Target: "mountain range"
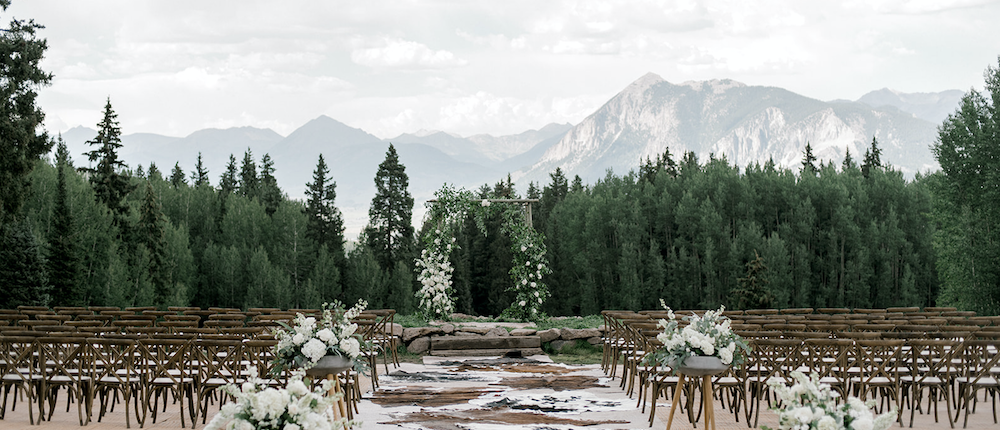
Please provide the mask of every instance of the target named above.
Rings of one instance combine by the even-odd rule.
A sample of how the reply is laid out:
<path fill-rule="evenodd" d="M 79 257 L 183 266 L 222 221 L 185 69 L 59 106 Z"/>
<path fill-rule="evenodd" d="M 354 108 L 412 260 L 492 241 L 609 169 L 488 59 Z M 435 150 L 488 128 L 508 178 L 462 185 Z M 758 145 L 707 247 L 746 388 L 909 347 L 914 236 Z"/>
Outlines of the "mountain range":
<path fill-rule="evenodd" d="M 469 188 L 496 183 L 510 174 L 522 191 L 531 180 L 545 186 L 556 167 L 589 183 L 604 177 L 609 169 L 621 174 L 637 167 L 643 158 L 654 158 L 668 148 L 677 159 L 686 151 L 694 152 L 704 162 L 709 156 L 722 157 L 739 167 L 772 159 L 779 165 L 797 169 L 807 141 L 820 161 L 840 163 L 847 151 L 859 161 L 874 136 L 883 150 L 882 159 L 908 175 L 938 169 L 930 148 L 936 137 L 936 126 L 957 107 L 963 92 L 952 90 L 935 93 L 906 94 L 884 89 L 868 93 L 856 101 L 835 100 L 824 103 L 777 87 L 750 86 L 731 80 L 711 80 L 673 84 L 652 73 L 639 78 L 578 124 L 553 124 L 514 135 L 496 136 L 481 134 L 463 137 L 436 130 L 407 133 L 385 140 L 322 115 L 284 137 L 269 129 L 249 127 L 199 130 L 183 138 L 146 133 L 125 134 L 119 156 L 131 167 L 153 163 L 167 176 L 176 162 L 187 172 L 192 171 L 199 151 L 214 183 L 225 169 L 230 153 L 241 163 L 245 151 L 250 150 L 259 166 L 261 156 L 268 152 L 275 162 L 275 175 L 281 188 L 292 198 L 302 199 L 319 154 L 323 153 L 337 186 L 337 204 L 344 213 L 348 237 L 354 237 L 367 222 L 367 210 L 375 191 L 373 178 L 390 142 L 395 146 L 410 178 L 410 190 L 416 202 L 415 221 L 424 215 L 423 204 L 445 182 Z M 87 140 L 95 138 L 96 130 L 77 126 L 61 134 L 77 166 L 86 165 Z"/>

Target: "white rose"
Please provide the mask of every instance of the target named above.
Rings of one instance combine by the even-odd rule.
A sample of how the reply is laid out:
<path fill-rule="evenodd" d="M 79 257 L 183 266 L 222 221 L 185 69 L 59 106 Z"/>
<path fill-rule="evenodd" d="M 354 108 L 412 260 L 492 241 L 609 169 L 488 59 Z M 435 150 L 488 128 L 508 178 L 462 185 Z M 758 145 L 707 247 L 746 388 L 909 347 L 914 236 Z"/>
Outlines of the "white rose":
<path fill-rule="evenodd" d="M 317 332 L 317 337 L 324 342 L 329 343 L 332 341 L 336 340 L 336 337 L 332 330 L 325 328 Z"/>
<path fill-rule="evenodd" d="M 526 301 L 523 300 L 519 302 L 519 306 L 524 307 L 526 305 Z"/>
<path fill-rule="evenodd" d="M 813 412 L 811 408 L 807 407 L 800 407 L 794 409 L 791 414 L 797 422 L 802 424 L 806 424 L 811 422 L 813 416 Z"/>
<path fill-rule="evenodd" d="M 490 206 L 491 203 L 490 200 L 486 199 L 484 199 L 481 201 L 481 205 L 482 207 L 486 207 Z"/>
<path fill-rule="evenodd" d="M 305 336 L 301 333 L 297 333 L 293 336 L 292 340 L 293 344 L 297 345 L 301 345 L 305 340 Z"/>
<path fill-rule="evenodd" d="M 531 282 L 530 285 L 532 288 L 536 288 L 537 286 L 536 282 Z"/>

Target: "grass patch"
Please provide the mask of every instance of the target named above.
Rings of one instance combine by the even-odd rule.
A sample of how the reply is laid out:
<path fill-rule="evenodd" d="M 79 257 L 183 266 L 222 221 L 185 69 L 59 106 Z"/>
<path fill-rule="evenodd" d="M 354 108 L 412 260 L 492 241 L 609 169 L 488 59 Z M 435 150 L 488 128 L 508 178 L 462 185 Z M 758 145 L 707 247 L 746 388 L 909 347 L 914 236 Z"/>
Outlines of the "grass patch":
<path fill-rule="evenodd" d="M 583 340 L 578 340 L 574 342 L 576 343 L 564 345 L 560 351 L 554 351 L 550 343 L 544 343 L 541 348 L 554 362 L 566 364 L 600 364 L 603 356 L 602 348 L 594 346 Z"/>
<path fill-rule="evenodd" d="M 541 322 L 535 323 L 537 330 L 544 330 L 552 328 L 567 328 L 574 329 L 597 328 L 605 322 L 602 315 L 590 315 L 583 317 L 576 316 L 572 317 L 553 317 Z"/>
<path fill-rule="evenodd" d="M 424 327 L 429 325 L 429 321 L 418 313 L 405 315 L 396 314 L 393 321 L 405 327 Z"/>

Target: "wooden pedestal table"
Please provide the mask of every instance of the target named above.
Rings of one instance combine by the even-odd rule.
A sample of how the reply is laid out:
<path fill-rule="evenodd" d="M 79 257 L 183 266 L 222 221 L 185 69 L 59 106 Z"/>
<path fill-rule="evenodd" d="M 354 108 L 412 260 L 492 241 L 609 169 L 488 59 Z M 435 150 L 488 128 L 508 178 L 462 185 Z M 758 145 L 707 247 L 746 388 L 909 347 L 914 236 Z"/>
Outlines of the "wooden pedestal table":
<path fill-rule="evenodd" d="M 335 381 L 329 392 L 330 396 L 340 395 L 334 404 L 333 408 L 335 419 L 348 419 L 348 406 L 345 400 L 346 394 L 341 384 L 337 375 L 349 369 L 353 368 L 353 362 L 350 358 L 334 355 L 327 355 L 320 359 L 316 365 L 306 371 L 306 375 L 314 377 L 324 377 L 328 380 Z"/>
<path fill-rule="evenodd" d="M 729 366 L 723 365 L 719 357 L 709 356 L 691 356 L 686 359 L 683 364 L 674 367 L 679 376 L 668 418 L 666 429 L 670 430 L 675 412 L 679 402 L 680 394 L 683 388 L 686 376 L 693 377 L 702 377 L 702 396 L 704 405 L 705 429 L 715 430 L 714 400 L 713 398 L 712 377 L 727 370 Z"/>

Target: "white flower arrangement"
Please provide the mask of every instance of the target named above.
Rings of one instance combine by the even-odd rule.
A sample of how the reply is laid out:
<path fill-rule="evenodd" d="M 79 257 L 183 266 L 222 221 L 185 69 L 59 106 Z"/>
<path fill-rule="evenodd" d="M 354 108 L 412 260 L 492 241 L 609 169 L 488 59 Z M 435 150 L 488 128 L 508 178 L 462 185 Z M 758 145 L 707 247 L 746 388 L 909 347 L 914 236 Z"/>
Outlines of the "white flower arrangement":
<path fill-rule="evenodd" d="M 341 303 L 324 304 L 320 321 L 313 317 L 307 317 L 300 313 L 295 318 L 292 325 L 281 323 L 282 328 L 273 331 L 278 343 L 273 348 L 275 364 L 274 371 L 278 372 L 288 369 L 310 369 L 325 355 L 336 355 L 350 357 L 354 362 L 355 368 L 360 372 L 365 370 L 366 365 L 365 360 L 357 360 L 366 344 L 362 336 L 357 333 L 358 326 L 350 321 L 358 317 L 367 306 L 367 301 L 360 300 L 355 306 L 345 311 Z"/>
<path fill-rule="evenodd" d="M 782 406 L 776 410 L 779 414 L 778 430 L 887 430 L 896 420 L 898 412 L 894 409 L 887 413 L 875 417 L 871 409 L 875 402 L 870 400 L 866 403 L 850 395 L 845 402 L 837 404 L 837 396 L 828 384 L 820 384 L 818 375 L 814 374 L 808 377 L 800 372 L 792 372 L 791 376 L 797 382 L 789 388 L 782 382 L 775 379 L 768 380 L 768 384 L 781 401 Z M 765 426 L 761 427 L 766 430 L 772 430 Z"/>
<path fill-rule="evenodd" d="M 223 405 L 220 410 L 206 426 L 204 430 L 243 430 L 266 429 L 299 430 L 337 430 L 356 426 L 358 423 L 350 422 L 345 418 L 337 419 L 332 411 L 334 403 L 342 394 L 338 393 L 333 396 L 326 395 L 333 381 L 324 380 L 311 391 L 303 380 L 304 371 L 294 371 L 286 387 L 281 389 L 270 387 L 258 377 L 256 368 L 251 367 L 249 379 L 239 386 L 229 385 L 223 388 L 233 397 L 235 401 Z"/>
<path fill-rule="evenodd" d="M 665 366 L 674 367 L 691 356 L 714 356 L 719 358 L 724 365 L 738 366 L 744 362 L 749 349 L 744 340 L 730 329 L 731 320 L 723 315 L 724 306 L 716 311 L 708 311 L 702 316 L 694 314 L 682 318 L 689 324 L 681 328 L 672 310 L 664 304 L 661 298 L 661 304 L 668 312 L 668 318 L 659 320 L 658 326 L 664 330 L 656 337 L 664 346 L 647 356 L 646 361 L 655 361 Z"/>
<path fill-rule="evenodd" d="M 452 275 L 454 268 L 448 259 L 448 255 L 452 249 L 452 244 L 448 243 L 441 248 L 439 238 L 435 238 L 421 253 L 421 257 L 415 261 L 419 271 L 418 280 L 421 284 L 421 288 L 417 291 L 416 296 L 420 300 L 419 307 L 429 316 L 443 318 L 451 314 L 454 310 L 454 304 L 451 298 L 453 292 L 452 283 Z M 439 229 L 436 234 L 441 234 Z"/>
<path fill-rule="evenodd" d="M 511 320 L 540 320 L 545 318 L 541 307 L 550 295 L 547 287 L 542 281 L 543 276 L 551 273 L 545 256 L 546 250 L 543 236 L 534 230 L 525 219 L 522 206 L 514 204 L 492 205 L 488 198 L 476 197 L 472 192 L 445 184 L 435 195 L 435 203 L 429 204 L 428 218 L 438 223 L 439 227 L 426 233 L 423 239 L 425 248 L 416 262 L 421 289 L 416 293 L 422 312 L 430 317 L 447 318 L 454 309 L 452 284 L 451 280 L 453 268 L 448 261 L 448 256 L 454 246 L 453 229 L 459 228 L 469 214 L 473 215 L 476 225 L 482 233 L 486 234 L 486 220 L 490 215 L 499 214 L 503 217 L 501 232 L 510 238 L 513 264 L 509 272 L 515 297 L 509 308 L 504 311 L 500 318 Z"/>

